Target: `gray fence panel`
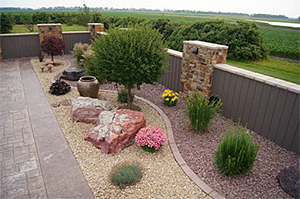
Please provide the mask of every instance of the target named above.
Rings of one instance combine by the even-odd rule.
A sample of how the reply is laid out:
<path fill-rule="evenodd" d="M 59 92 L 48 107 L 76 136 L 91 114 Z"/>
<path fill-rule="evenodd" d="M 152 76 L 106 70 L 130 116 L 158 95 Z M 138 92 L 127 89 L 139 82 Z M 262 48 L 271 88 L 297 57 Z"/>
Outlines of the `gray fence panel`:
<path fill-rule="evenodd" d="M 248 128 L 265 137 L 273 141 L 279 145 L 289 150 L 296 151 L 299 155 L 299 109 L 300 111 L 299 102 L 299 94 L 252 79 L 215 68 L 214 73 L 212 87 L 212 94 L 220 97 L 223 103 L 222 112 L 227 118 L 231 118 L 236 122 L 240 119 L 242 124 L 244 125 L 248 124 Z"/>
<path fill-rule="evenodd" d="M 169 64 L 167 70 L 170 71 L 165 74 L 164 73 L 158 83 L 162 84 L 163 85 L 167 88 L 171 89 L 177 92 L 181 91 L 180 90 L 180 85 L 181 67 L 181 60 L 183 59 L 172 55 L 170 55 Z"/>
<path fill-rule="evenodd" d="M 14 34 L 10 35 L 0 36 L 0 41 L 2 50 L 2 54 L 4 59 L 10 58 L 25 57 L 38 56 L 40 51 L 39 48 L 39 38 L 38 34 Z"/>
<path fill-rule="evenodd" d="M 79 43 L 79 42 L 83 43 L 87 43 L 90 44 L 90 34 L 89 32 L 85 33 L 80 32 L 80 33 L 73 32 L 71 33 L 63 33 L 63 39 L 65 40 L 66 44 L 65 52 L 66 54 L 71 53 L 71 52 L 73 49 L 75 43 Z"/>

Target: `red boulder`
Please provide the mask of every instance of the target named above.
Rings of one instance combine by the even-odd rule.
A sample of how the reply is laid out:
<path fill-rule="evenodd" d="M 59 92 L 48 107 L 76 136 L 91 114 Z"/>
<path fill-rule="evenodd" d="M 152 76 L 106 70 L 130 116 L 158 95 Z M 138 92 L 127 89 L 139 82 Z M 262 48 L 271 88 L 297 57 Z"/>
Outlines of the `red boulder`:
<path fill-rule="evenodd" d="M 138 111 L 134 111 L 127 109 L 122 109 L 115 111 L 104 111 L 100 113 L 98 123 L 94 127 L 89 130 L 88 134 L 84 139 L 91 142 L 98 148 L 100 148 L 103 153 L 117 153 L 124 148 L 132 144 L 136 135 L 141 128 L 145 127 L 146 123 L 143 113 Z"/>

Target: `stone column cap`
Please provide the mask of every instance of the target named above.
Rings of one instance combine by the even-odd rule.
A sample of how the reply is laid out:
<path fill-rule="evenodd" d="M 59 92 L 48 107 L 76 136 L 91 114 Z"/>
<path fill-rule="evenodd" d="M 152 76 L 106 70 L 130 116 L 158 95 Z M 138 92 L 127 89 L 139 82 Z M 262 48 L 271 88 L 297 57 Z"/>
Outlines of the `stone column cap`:
<path fill-rule="evenodd" d="M 61 25 L 61 23 L 49 23 L 45 24 L 37 24 L 37 26 L 54 26 Z"/>
<path fill-rule="evenodd" d="M 102 23 L 88 23 L 88 25 L 105 25 Z"/>
<path fill-rule="evenodd" d="M 182 43 L 186 44 L 190 44 L 194 45 L 201 46 L 212 49 L 228 49 L 228 46 L 218 44 L 206 42 L 195 40 L 191 40 L 189 41 L 185 41 Z"/>

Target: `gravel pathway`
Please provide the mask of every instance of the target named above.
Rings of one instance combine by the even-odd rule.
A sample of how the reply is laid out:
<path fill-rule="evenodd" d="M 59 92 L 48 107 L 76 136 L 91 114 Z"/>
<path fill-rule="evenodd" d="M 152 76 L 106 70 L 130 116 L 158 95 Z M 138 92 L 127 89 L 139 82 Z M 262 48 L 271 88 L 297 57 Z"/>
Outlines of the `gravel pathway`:
<path fill-rule="evenodd" d="M 210 198 L 191 181 L 180 168 L 174 158 L 168 143 L 163 146 L 159 152 L 154 154 L 146 152 L 141 149 L 135 144 L 126 148 L 117 154 L 104 154 L 90 143 L 83 139 L 87 132 L 92 126 L 91 124 L 79 123 L 73 123 L 71 117 L 71 106 L 57 106 L 61 102 L 79 95 L 76 89 L 72 89 L 68 94 L 61 96 L 54 96 L 48 93 L 50 85 L 50 80 L 53 76 L 64 68 L 69 66 L 71 62 L 66 62 L 58 58 L 54 60 L 62 64 L 53 68 L 53 73 L 43 72 L 38 67 L 42 64 L 36 59 L 32 59 L 31 62 L 33 66 L 49 102 L 53 106 L 53 110 L 70 147 L 93 193 L 96 198 L 188 198 Z M 121 190 L 109 182 L 109 174 L 113 166 L 119 163 L 128 162 L 139 162 L 143 168 L 143 176 L 140 182 Z M 135 105 L 141 107 L 146 119 L 147 125 L 154 125 L 159 126 L 166 133 L 166 128 L 163 120 L 157 112 L 149 105 L 141 101 L 136 100 Z M 101 93 L 101 99 L 111 101 L 117 108 L 120 104 L 116 100 L 117 95 L 110 93 Z"/>
<path fill-rule="evenodd" d="M 181 96 L 179 102 L 176 107 L 168 107 L 164 105 L 160 96 L 166 88 L 160 84 L 152 85 L 141 85 L 141 90 L 134 90 L 135 94 L 152 102 L 162 109 L 166 114 L 171 122 L 177 146 L 182 156 L 192 170 L 206 183 L 212 188 L 227 198 L 290 198 L 290 196 L 283 191 L 276 180 L 276 176 L 282 168 L 292 165 L 299 165 L 299 156 L 295 153 L 284 149 L 254 132 L 250 132 L 254 135 L 254 142 L 260 145 L 260 149 L 253 167 L 252 171 L 245 175 L 232 178 L 225 177 L 219 174 L 214 164 L 214 154 L 217 148 L 219 141 L 225 133 L 226 126 L 228 122 L 224 116 L 218 116 L 212 120 L 212 124 L 206 133 L 195 134 L 191 129 L 189 121 L 184 112 L 184 101 Z M 102 84 L 99 89 L 108 90 L 117 90 L 113 84 Z M 71 64 L 73 58 L 70 56 L 65 57 Z"/>

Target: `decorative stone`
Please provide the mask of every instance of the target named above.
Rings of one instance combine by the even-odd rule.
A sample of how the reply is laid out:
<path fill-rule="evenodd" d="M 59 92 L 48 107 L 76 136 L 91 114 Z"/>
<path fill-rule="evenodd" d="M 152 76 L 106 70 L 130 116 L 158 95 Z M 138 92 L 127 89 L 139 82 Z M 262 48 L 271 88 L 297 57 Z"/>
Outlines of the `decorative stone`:
<path fill-rule="evenodd" d="M 56 23 L 52 24 L 37 24 L 39 35 L 40 43 L 42 43 L 42 42 L 47 36 L 54 35 L 59 37 L 62 38 L 62 25 L 59 23 Z"/>
<path fill-rule="evenodd" d="M 62 74 L 60 78 L 63 79 L 69 80 L 72 81 L 77 81 L 83 76 L 85 71 L 86 71 L 86 69 L 81 67 L 73 67 L 71 68 L 65 69 Z"/>
<path fill-rule="evenodd" d="M 87 135 L 84 139 L 93 143 L 94 146 L 101 149 L 101 152 L 106 153 L 117 153 L 124 148 L 132 144 L 136 135 L 141 128 L 145 127 L 146 123 L 143 113 L 138 111 L 134 111 L 127 109 L 121 109 L 116 111 L 104 111 L 100 113 L 99 118 L 98 124 L 93 127 L 89 131 Z"/>
<path fill-rule="evenodd" d="M 113 109 L 112 105 L 109 102 L 91 98 L 87 97 L 79 97 L 71 99 L 72 110 L 72 114 L 73 122 L 77 122 L 92 123 L 96 124 L 99 118 L 99 114 L 103 111 L 108 111 Z"/>
<path fill-rule="evenodd" d="M 300 198 L 300 170 L 299 166 L 290 166 L 290 167 L 282 169 L 279 173 L 277 177 L 276 177 L 280 185 L 286 193 L 295 198 L 298 199 Z"/>
<path fill-rule="evenodd" d="M 70 85 L 69 85 L 66 83 L 62 81 L 57 80 L 57 81 L 52 84 L 50 88 L 49 93 L 53 94 L 54 95 L 63 95 L 69 92 L 71 88 Z"/>

